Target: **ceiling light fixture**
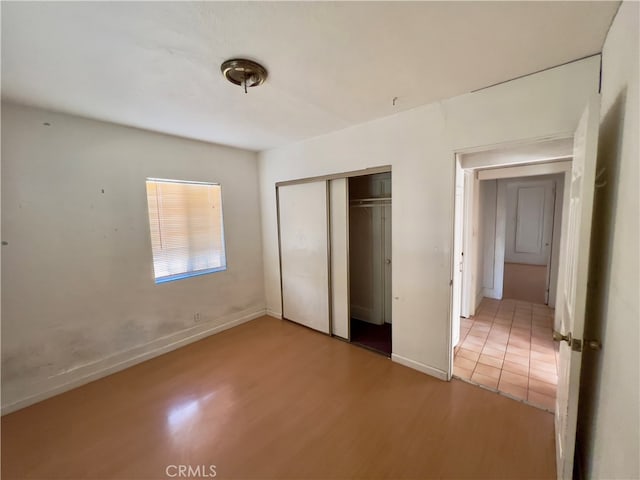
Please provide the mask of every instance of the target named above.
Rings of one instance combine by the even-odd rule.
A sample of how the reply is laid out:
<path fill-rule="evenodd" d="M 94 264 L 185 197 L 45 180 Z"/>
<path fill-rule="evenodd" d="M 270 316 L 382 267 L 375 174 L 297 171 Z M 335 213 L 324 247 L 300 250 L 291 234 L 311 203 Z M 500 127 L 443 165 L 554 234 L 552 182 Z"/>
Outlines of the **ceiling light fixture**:
<path fill-rule="evenodd" d="M 248 88 L 260 85 L 265 81 L 268 75 L 267 70 L 261 65 L 253 61 L 245 59 L 238 58 L 228 60 L 222 63 L 221 68 L 221 72 L 228 81 L 236 85 L 242 86 L 246 94 Z"/>

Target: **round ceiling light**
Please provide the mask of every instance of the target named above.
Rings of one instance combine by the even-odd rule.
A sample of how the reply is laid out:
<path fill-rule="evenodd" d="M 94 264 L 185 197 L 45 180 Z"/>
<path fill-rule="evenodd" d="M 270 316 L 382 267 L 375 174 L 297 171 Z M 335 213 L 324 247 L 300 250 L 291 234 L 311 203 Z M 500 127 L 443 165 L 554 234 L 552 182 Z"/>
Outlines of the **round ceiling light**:
<path fill-rule="evenodd" d="M 236 85 L 242 86 L 246 93 L 248 88 L 260 85 L 265 81 L 268 75 L 267 71 L 262 65 L 250 60 L 237 58 L 228 60 L 222 63 L 221 68 L 221 72 L 228 81 Z"/>

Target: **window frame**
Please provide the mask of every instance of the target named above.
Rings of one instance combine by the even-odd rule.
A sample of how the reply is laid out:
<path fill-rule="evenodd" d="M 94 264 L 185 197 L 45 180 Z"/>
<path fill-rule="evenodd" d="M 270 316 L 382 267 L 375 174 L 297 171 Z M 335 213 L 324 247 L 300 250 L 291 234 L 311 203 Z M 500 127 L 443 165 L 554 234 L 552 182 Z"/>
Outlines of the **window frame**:
<path fill-rule="evenodd" d="M 211 274 L 226 271 L 228 267 L 225 230 L 224 223 L 224 212 L 222 186 L 219 182 L 196 181 L 151 177 L 146 177 L 145 182 L 145 188 L 147 200 L 147 213 L 149 240 L 151 247 L 152 272 L 155 284 L 161 284 L 179 280 Z M 148 182 L 162 183 L 195 185 L 214 186 L 219 188 L 220 196 L 220 240 L 221 250 L 224 256 L 224 266 L 216 267 L 184 272 L 158 277 L 156 277 L 156 269 L 155 265 L 156 261 L 151 234 L 151 213 L 149 209 L 148 192 Z"/>

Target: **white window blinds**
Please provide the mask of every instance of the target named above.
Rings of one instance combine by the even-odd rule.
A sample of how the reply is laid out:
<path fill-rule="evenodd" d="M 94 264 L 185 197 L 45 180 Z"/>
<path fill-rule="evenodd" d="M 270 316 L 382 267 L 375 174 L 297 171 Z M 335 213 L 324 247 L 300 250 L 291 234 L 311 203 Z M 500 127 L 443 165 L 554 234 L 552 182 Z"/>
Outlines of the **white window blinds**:
<path fill-rule="evenodd" d="M 221 186 L 216 184 L 155 179 L 147 179 L 146 184 L 155 281 L 159 283 L 192 276 L 224 270 L 226 265 L 221 196 Z"/>

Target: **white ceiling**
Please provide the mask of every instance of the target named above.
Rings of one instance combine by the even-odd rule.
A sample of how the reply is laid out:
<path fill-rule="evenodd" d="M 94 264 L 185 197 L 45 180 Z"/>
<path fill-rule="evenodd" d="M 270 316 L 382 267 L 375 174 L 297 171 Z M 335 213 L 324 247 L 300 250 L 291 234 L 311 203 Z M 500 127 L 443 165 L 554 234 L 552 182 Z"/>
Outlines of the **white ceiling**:
<path fill-rule="evenodd" d="M 256 150 L 272 148 L 483 87 L 599 52 L 618 2 L 551 2 L 180 2 L 42 3 L 2 2 L 2 97 L 8 100 L 161 132 Z M 219 67 L 224 60 L 240 55 L 259 61 L 270 71 L 265 85 L 245 92 L 223 80 Z"/>

